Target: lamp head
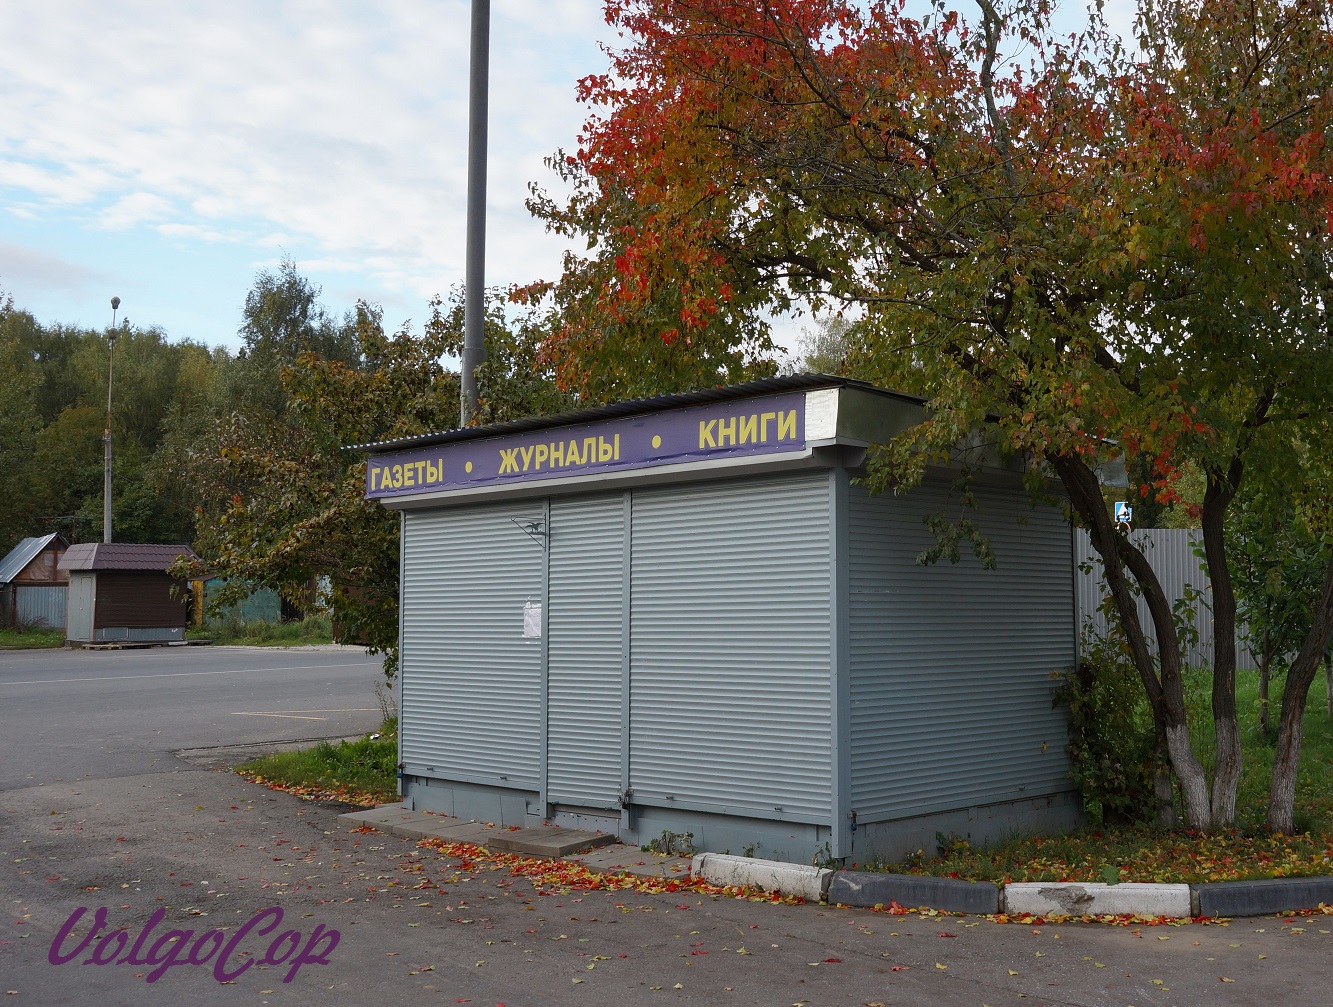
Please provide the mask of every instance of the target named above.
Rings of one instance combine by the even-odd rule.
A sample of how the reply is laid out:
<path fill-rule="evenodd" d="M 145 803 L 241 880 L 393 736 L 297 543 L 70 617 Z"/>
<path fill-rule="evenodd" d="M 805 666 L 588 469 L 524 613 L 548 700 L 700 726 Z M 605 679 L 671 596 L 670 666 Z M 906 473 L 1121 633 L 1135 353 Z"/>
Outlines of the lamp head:
<path fill-rule="evenodd" d="M 113 307 L 113 311 L 117 309 L 121 302 L 120 298 L 117 296 L 113 296 L 111 299 L 111 306 Z"/>

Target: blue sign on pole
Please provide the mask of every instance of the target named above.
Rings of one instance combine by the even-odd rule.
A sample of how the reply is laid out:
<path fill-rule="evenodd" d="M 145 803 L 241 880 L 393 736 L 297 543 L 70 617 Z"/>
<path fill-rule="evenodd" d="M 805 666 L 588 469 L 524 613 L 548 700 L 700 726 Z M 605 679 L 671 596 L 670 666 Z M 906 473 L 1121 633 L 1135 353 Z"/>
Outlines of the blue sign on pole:
<path fill-rule="evenodd" d="M 1123 523 L 1127 524 L 1131 522 L 1132 518 L 1132 506 L 1126 501 L 1116 501 L 1114 505 L 1114 517 L 1117 524 Z"/>
<path fill-rule="evenodd" d="M 797 393 L 745 399 L 516 434 L 465 440 L 371 456 L 367 461 L 365 496 L 370 499 L 395 498 L 451 490 L 747 456 L 793 452 L 805 450 L 805 394 Z"/>

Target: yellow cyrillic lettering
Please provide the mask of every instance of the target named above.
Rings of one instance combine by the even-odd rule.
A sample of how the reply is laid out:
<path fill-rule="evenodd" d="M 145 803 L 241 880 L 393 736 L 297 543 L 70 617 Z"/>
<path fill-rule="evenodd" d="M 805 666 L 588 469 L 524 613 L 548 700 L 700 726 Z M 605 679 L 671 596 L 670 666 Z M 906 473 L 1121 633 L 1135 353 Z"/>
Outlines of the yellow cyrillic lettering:
<path fill-rule="evenodd" d="M 717 420 L 699 421 L 699 445 L 700 449 L 707 447 L 717 447 L 714 438 L 714 428 Z"/>
<path fill-rule="evenodd" d="M 413 463 L 407 463 L 404 467 L 404 486 L 411 487 L 415 485 L 414 478 L 414 471 L 415 467 Z"/>
<path fill-rule="evenodd" d="M 582 463 L 581 457 L 579 451 L 579 445 L 577 439 L 571 439 L 566 449 L 565 462 L 566 465 L 577 465 Z"/>
<path fill-rule="evenodd" d="M 369 489 L 373 493 L 377 488 L 377 481 L 379 472 L 379 468 L 375 466 L 368 466 L 367 473 L 368 477 Z"/>
<path fill-rule="evenodd" d="M 540 470 L 542 463 L 549 459 L 549 449 L 547 444 L 538 444 L 535 448 L 535 459 L 534 470 Z"/>
<path fill-rule="evenodd" d="M 563 442 L 553 442 L 550 446 L 549 450 L 550 454 L 550 463 L 552 468 L 558 467 L 563 467 L 565 463 L 564 454 L 564 446 Z"/>
<path fill-rule="evenodd" d="M 515 472 L 519 471 L 518 464 L 518 448 L 512 448 L 510 449 L 500 449 L 501 465 L 500 464 L 499 474 L 505 474 L 509 472 Z"/>
<path fill-rule="evenodd" d="M 787 438 L 796 439 L 796 410 L 790 410 L 785 412 L 780 412 L 778 418 L 778 425 L 777 438 L 779 441 Z"/>
<path fill-rule="evenodd" d="M 761 426 L 760 443 L 766 443 L 768 436 L 767 429 L 768 425 L 771 420 L 776 420 L 777 416 L 777 412 L 766 412 L 761 414 Z"/>
<path fill-rule="evenodd" d="M 619 460 L 620 436 L 618 433 L 614 435 L 614 443 L 613 460 Z"/>
<path fill-rule="evenodd" d="M 741 418 L 739 432 L 739 444 L 744 444 L 757 441 L 757 430 L 758 414 L 752 414 Z"/>
<path fill-rule="evenodd" d="M 596 437 L 589 437 L 584 439 L 583 446 L 582 462 L 584 465 L 595 463 L 597 458 Z"/>
<path fill-rule="evenodd" d="M 415 463 L 416 475 L 416 481 L 417 485 L 425 485 L 426 481 L 423 477 L 424 473 L 423 471 L 426 467 L 427 464 L 425 460 L 420 460 Z"/>
<path fill-rule="evenodd" d="M 522 458 L 522 471 L 528 471 L 533 455 L 534 448 L 532 446 L 518 448 Z"/>
<path fill-rule="evenodd" d="M 732 416 L 724 420 L 718 420 L 718 425 L 717 444 L 719 448 L 729 443 L 734 446 L 736 442 L 737 429 L 736 431 L 736 417 Z"/>
<path fill-rule="evenodd" d="M 392 487 L 396 489 L 403 487 L 402 466 L 399 464 L 395 464 L 390 471 Z"/>
<path fill-rule="evenodd" d="M 611 461 L 613 454 L 613 449 L 612 444 L 606 441 L 604 437 L 598 437 L 598 461 L 602 462 Z"/>

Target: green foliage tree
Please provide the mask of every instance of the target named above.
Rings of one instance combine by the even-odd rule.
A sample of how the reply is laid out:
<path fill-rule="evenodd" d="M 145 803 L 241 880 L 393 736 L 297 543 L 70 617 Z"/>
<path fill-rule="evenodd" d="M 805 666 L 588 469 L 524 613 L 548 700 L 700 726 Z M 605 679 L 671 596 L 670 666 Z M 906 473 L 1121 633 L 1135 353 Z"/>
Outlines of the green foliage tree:
<path fill-rule="evenodd" d="M 282 368 L 295 365 L 301 356 L 307 353 L 353 366 L 358 362 L 355 323 L 350 314 L 341 320 L 334 319 L 319 301 L 322 290 L 301 274 L 292 258 L 284 256 L 276 270 L 260 269 L 244 301 L 242 324 L 238 333 L 244 344 L 228 374 L 229 394 L 239 408 L 282 414 L 287 401 L 280 377 Z"/>
<path fill-rule="evenodd" d="M 0 525 L 0 547 L 7 548 L 22 536 L 59 530 L 76 542 L 102 538 L 102 433 L 105 423 L 108 342 L 104 332 L 43 324 L 5 298 L 0 313 L 0 394 L 4 401 L 0 450 L 6 454 L 5 475 L 14 489 Z M 195 409 L 182 374 L 211 375 L 214 362 L 205 347 L 186 341 L 171 343 L 160 330 L 125 327 L 119 330 L 115 348 L 113 514 L 115 538 L 119 541 L 188 542 L 193 534 L 193 509 L 173 500 L 181 488 L 158 481 L 156 461 L 173 420 Z"/>
<path fill-rule="evenodd" d="M 373 651 L 385 654 L 385 673 L 392 680 L 398 659 L 398 518 L 375 502 L 365 500 L 365 456 L 348 446 L 403 438 L 456 427 L 458 419 L 459 376 L 443 368 L 441 358 L 462 348 L 464 299 L 457 289 L 447 303 L 435 300 L 419 335 L 406 323 L 394 334 L 385 333 L 380 309 L 361 302 L 354 311 L 356 348 L 352 361 L 305 350 L 278 371 L 285 406 L 280 416 L 240 407 L 220 415 L 182 463 L 178 476 L 200 487 L 199 553 L 210 568 L 230 578 L 229 587 L 218 595 L 218 604 L 228 604 L 256 585 L 272 586 L 293 601 L 304 596 L 315 577 L 330 577 L 332 612 L 346 639 L 363 640 Z M 495 422 L 569 407 L 570 398 L 557 390 L 536 359 L 542 331 L 505 323 L 500 295 L 491 293 L 486 316 L 489 359 L 481 372 L 483 421 Z"/>
<path fill-rule="evenodd" d="M 31 316 L 14 308 L 12 298 L 0 290 L 0 496 L 7 502 L 0 510 L 0 550 L 7 552 L 12 545 L 27 534 L 32 522 L 33 492 L 28 482 L 31 474 L 31 463 L 41 425 L 36 399 L 39 375 L 30 357 L 23 352 L 23 340 L 14 330 L 28 330 L 36 324 Z"/>
<path fill-rule="evenodd" d="M 1250 488 L 1237 502 L 1237 512 L 1226 541 L 1231 564 L 1236 573 L 1238 608 L 1246 626 L 1249 643 L 1259 662 L 1259 720 L 1261 733 L 1271 738 L 1270 683 L 1273 665 L 1287 662 L 1302 644 L 1308 632 L 1322 574 L 1331 560 L 1323 543 L 1310 530 L 1291 493 L 1262 495 Z"/>

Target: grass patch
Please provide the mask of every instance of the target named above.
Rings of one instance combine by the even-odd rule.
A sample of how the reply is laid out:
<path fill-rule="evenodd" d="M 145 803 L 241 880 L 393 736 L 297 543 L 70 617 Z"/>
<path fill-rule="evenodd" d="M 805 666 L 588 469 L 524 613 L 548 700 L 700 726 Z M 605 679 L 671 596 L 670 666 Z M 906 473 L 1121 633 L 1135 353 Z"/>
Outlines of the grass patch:
<path fill-rule="evenodd" d="M 63 628 L 29 627 L 18 627 L 11 629 L 0 629 L 0 649 L 37 649 L 62 647 L 65 641 L 65 632 Z"/>
<path fill-rule="evenodd" d="M 1188 883 L 1333 874 L 1333 837 L 1309 834 L 1286 836 L 1245 833 L 1239 830 L 1207 834 L 1142 827 L 1108 828 L 1100 825 L 1055 837 L 1023 836 L 989 847 L 973 848 L 964 840 L 953 840 L 941 855 L 925 860 L 916 857 L 896 864 L 871 863 L 867 868 L 902 873 L 1006 882 L 1159 882 Z"/>
<path fill-rule="evenodd" d="M 207 639 L 218 645 L 240 645 L 286 647 L 333 643 L 332 621 L 326 616 L 309 616 L 302 620 L 276 623 L 230 619 L 208 621 L 203 626 L 191 627 L 186 632 L 187 639 Z"/>
<path fill-rule="evenodd" d="M 382 804 L 397 800 L 397 719 L 385 721 L 377 735 L 367 735 L 357 741 L 319 742 L 308 749 L 280 753 L 252 761 L 237 768 L 239 774 L 257 783 L 303 796 L 367 806 Z"/>
<path fill-rule="evenodd" d="M 1215 881 L 1333 874 L 1333 722 L 1328 713 L 1326 683 L 1321 674 L 1311 689 L 1304 724 L 1301 764 L 1296 799 L 1297 836 L 1273 836 L 1264 829 L 1274 750 L 1273 741 L 1259 732 L 1258 673 L 1239 672 L 1237 697 L 1244 761 L 1238 794 L 1237 828 L 1210 834 L 1143 826 L 1125 827 L 1095 825 L 1061 836 L 1018 836 L 977 848 L 959 838 L 939 836 L 937 848 L 894 863 L 876 861 L 860 866 L 869 870 L 1003 882 L 1108 881 L 1199 883 Z M 1211 672 L 1197 669 L 1190 671 L 1187 684 L 1194 743 L 1211 777 L 1212 720 L 1210 708 Z M 1282 683 L 1280 678 L 1273 685 L 1272 721 L 1277 720 Z"/>

